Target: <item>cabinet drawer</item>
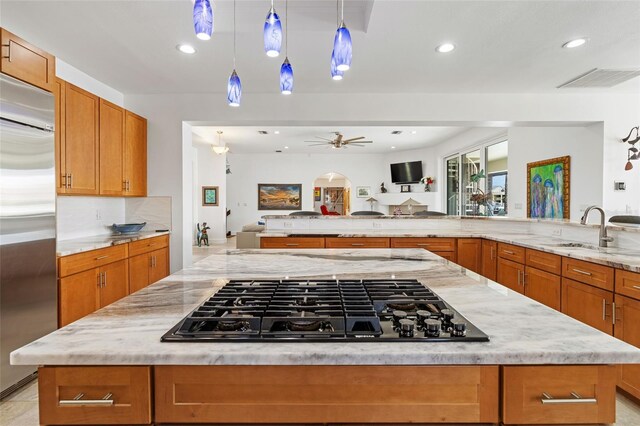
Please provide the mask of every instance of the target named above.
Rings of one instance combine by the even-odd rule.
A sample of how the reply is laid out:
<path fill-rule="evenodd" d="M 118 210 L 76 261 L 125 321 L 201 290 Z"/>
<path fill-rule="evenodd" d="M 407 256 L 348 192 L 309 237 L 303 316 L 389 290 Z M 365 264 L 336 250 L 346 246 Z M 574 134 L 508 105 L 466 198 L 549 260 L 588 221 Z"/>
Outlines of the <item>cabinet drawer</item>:
<path fill-rule="evenodd" d="M 640 273 L 636 273 L 628 271 L 617 269 L 615 272 L 615 292 L 624 295 L 640 300 Z"/>
<path fill-rule="evenodd" d="M 346 237 L 344 238 L 326 238 L 325 244 L 326 248 L 352 248 L 356 249 L 361 248 L 390 248 L 389 238 L 368 237 L 369 238 L 352 238 Z"/>
<path fill-rule="evenodd" d="M 325 239 L 320 237 L 265 237 L 260 239 L 260 247 L 266 249 L 298 249 L 307 248 L 311 249 L 316 248 L 325 248 Z"/>
<path fill-rule="evenodd" d="M 156 250 L 165 247 L 169 245 L 169 235 L 162 235 L 162 236 L 144 239 L 136 241 L 129 243 L 129 255 L 132 256 Z"/>
<path fill-rule="evenodd" d="M 393 248 L 422 248 L 434 252 L 452 252 L 456 250 L 456 238 L 390 238 L 390 246 Z"/>
<path fill-rule="evenodd" d="M 502 398 L 503 424 L 590 424 L 613 423 L 615 419 L 615 387 L 616 371 L 614 366 L 516 366 L 503 368 Z M 578 401 L 574 394 L 589 401 Z M 549 401 L 550 396 L 556 401 Z"/>
<path fill-rule="evenodd" d="M 526 249 L 518 246 L 504 243 L 498 243 L 498 257 L 509 260 L 519 263 L 524 264 L 525 262 L 525 255 Z"/>
<path fill-rule="evenodd" d="M 526 265 L 555 275 L 561 275 L 562 267 L 562 260 L 561 256 L 531 249 L 526 249 Z"/>
<path fill-rule="evenodd" d="M 128 256 L 127 244 L 122 244 L 111 247 L 89 251 L 72 255 L 59 257 L 59 276 L 63 277 L 80 272 L 95 268 L 117 261 L 127 258 Z"/>
<path fill-rule="evenodd" d="M 39 391 L 40 423 L 51 425 L 91 424 L 151 424 L 151 375 L 149 367 L 40 367 L 39 371 L 38 384 Z M 78 400 L 74 399 L 80 394 L 84 395 Z M 83 405 L 82 400 L 87 401 Z"/>
<path fill-rule="evenodd" d="M 243 423 L 247 424 L 324 423 L 430 423 L 434 422 L 459 423 L 497 423 L 499 398 L 498 367 L 492 366 L 156 366 L 154 373 L 156 423 Z"/>
<path fill-rule="evenodd" d="M 562 276 L 581 282 L 595 286 L 606 290 L 613 291 L 614 287 L 614 269 L 606 266 L 584 261 L 564 257 L 562 261 Z"/>

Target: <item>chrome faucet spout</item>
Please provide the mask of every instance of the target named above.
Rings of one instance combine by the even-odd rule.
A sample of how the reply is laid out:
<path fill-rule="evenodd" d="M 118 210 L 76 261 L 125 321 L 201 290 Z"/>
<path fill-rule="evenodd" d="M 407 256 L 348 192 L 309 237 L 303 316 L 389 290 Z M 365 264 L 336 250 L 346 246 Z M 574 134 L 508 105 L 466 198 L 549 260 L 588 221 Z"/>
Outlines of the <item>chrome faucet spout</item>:
<path fill-rule="evenodd" d="M 601 220 L 600 222 L 599 243 L 599 247 L 608 247 L 608 242 L 612 242 L 614 240 L 612 237 L 608 237 L 606 228 L 605 219 L 605 213 L 603 209 L 597 206 L 590 206 L 586 208 L 584 213 L 581 219 L 581 224 L 586 226 L 587 222 L 588 216 L 591 210 L 595 210 L 599 212 Z"/>

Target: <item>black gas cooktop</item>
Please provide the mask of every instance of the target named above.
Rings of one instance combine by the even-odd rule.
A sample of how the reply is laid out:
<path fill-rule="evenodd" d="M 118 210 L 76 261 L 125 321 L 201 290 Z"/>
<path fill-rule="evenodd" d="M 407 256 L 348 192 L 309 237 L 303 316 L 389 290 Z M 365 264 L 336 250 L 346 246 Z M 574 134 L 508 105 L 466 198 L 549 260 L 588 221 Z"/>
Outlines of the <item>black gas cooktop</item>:
<path fill-rule="evenodd" d="M 448 341 L 481 342 L 489 341 L 489 337 L 467 320 L 431 290 L 416 280 L 394 280 L 232 280 L 197 308 L 164 335 L 161 340 L 167 342 L 241 341 L 245 342 L 258 341 L 353 341 L 444 342 Z"/>

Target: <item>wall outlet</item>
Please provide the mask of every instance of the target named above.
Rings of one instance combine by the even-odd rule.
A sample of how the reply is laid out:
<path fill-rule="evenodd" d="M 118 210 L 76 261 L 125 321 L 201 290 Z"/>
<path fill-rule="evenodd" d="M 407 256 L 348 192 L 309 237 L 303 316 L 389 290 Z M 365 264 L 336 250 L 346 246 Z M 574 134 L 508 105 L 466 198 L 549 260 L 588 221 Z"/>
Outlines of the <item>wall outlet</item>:
<path fill-rule="evenodd" d="M 554 228 L 552 231 L 552 235 L 555 236 L 561 236 L 562 234 L 562 228 L 557 227 L 559 228 Z"/>
<path fill-rule="evenodd" d="M 523 206 L 522 203 L 515 203 L 514 205 L 514 209 L 517 210 L 522 210 Z"/>
<path fill-rule="evenodd" d="M 624 191 L 626 190 L 626 186 L 625 182 L 619 181 L 614 181 L 614 190 L 617 191 Z"/>
<path fill-rule="evenodd" d="M 293 225 L 292 222 L 284 222 L 284 225 L 283 223 L 284 228 L 292 228 Z"/>
<path fill-rule="evenodd" d="M 382 228 L 382 223 L 374 221 L 373 224 L 373 228 Z"/>

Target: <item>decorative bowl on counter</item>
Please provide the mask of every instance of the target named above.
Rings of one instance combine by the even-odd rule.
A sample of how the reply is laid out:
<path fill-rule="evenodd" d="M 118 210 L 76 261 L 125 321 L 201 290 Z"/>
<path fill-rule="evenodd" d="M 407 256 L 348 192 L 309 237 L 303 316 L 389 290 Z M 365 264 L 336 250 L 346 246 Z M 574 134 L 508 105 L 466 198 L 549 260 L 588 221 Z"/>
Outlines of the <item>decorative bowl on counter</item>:
<path fill-rule="evenodd" d="M 111 227 L 115 234 L 133 234 L 139 232 L 146 224 L 146 222 L 142 223 L 119 224 L 113 224 Z"/>

